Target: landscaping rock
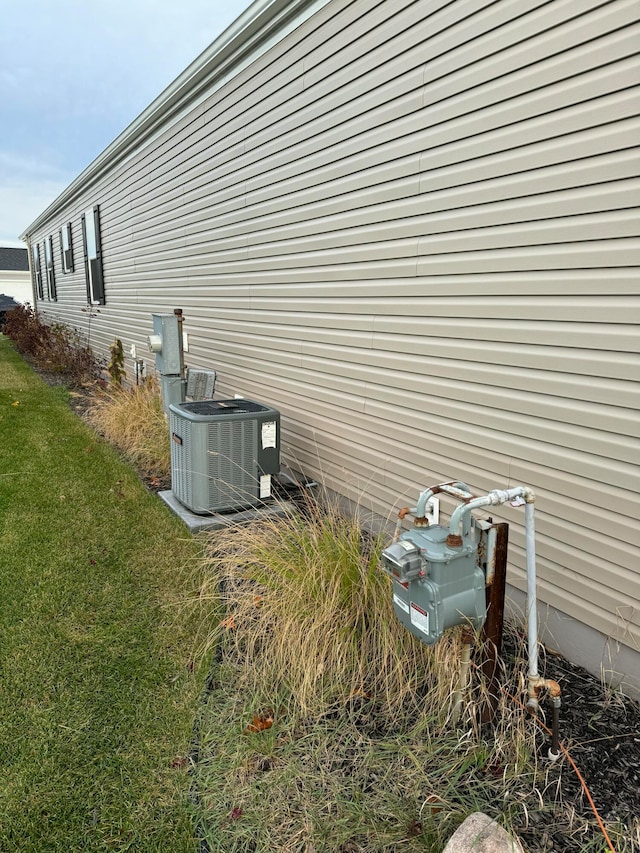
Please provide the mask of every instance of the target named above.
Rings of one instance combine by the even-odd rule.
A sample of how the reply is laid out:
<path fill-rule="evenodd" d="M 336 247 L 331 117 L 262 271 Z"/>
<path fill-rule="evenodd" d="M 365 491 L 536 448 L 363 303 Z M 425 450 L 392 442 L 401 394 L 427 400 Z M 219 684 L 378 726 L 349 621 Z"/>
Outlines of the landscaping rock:
<path fill-rule="evenodd" d="M 519 842 L 508 833 L 487 815 L 481 812 L 476 812 L 469 816 L 451 837 L 443 853 L 525 853 Z"/>

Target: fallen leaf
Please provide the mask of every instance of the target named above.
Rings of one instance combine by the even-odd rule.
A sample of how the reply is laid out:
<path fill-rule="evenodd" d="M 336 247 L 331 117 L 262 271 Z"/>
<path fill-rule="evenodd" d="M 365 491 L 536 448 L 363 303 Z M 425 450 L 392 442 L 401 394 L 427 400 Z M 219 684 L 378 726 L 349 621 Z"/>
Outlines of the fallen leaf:
<path fill-rule="evenodd" d="M 409 824 L 407 829 L 407 833 L 409 837 L 416 837 L 422 834 L 422 823 L 418 820 L 414 818 Z"/>
<path fill-rule="evenodd" d="M 242 815 L 244 810 L 240 807 L 236 807 L 230 812 L 229 816 L 232 821 L 238 820 Z"/>
<path fill-rule="evenodd" d="M 273 717 L 269 715 L 262 716 L 254 715 L 253 722 L 246 727 L 244 731 L 245 734 L 250 733 L 258 733 L 270 729 L 273 724 Z"/>
<path fill-rule="evenodd" d="M 172 761 L 171 766 L 172 768 L 177 769 L 182 768 L 186 766 L 188 762 L 187 758 L 183 756 L 178 756 Z"/>
<path fill-rule="evenodd" d="M 233 630 L 237 627 L 235 620 L 233 616 L 229 616 L 220 623 L 221 627 L 226 629 Z"/>
<path fill-rule="evenodd" d="M 15 401 L 11 403 L 12 406 L 16 407 L 20 405 L 20 401 L 18 400 Z"/>

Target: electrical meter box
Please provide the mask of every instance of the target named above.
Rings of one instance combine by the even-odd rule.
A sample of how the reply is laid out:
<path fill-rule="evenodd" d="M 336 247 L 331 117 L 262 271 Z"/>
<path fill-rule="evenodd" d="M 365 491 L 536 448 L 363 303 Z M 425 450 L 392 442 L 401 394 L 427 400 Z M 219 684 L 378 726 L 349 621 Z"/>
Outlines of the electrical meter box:
<path fill-rule="evenodd" d="M 435 644 L 446 629 L 461 624 L 468 624 L 476 628 L 482 627 L 486 617 L 485 575 L 478 563 L 478 549 L 473 535 L 465 535 L 462 547 L 447 546 L 448 529 L 439 525 L 430 527 L 414 528 L 402 534 L 399 539 L 382 552 L 380 567 L 393 579 L 393 604 L 396 615 L 409 631 L 427 645 Z"/>
<path fill-rule="evenodd" d="M 154 334 L 148 337 L 150 351 L 155 354 L 157 371 L 163 375 L 181 375 L 181 330 L 177 316 L 173 314 L 152 314 Z"/>

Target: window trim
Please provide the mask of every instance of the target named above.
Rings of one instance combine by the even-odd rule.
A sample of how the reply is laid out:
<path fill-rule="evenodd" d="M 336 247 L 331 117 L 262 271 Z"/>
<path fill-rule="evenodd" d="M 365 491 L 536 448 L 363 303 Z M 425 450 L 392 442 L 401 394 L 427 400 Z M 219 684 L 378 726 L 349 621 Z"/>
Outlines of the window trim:
<path fill-rule="evenodd" d="M 81 216 L 87 298 L 88 303 L 92 305 L 105 305 L 105 299 L 100 224 L 99 205 L 95 205 L 87 210 Z M 95 255 L 90 256 L 89 238 L 91 238 L 92 249 L 95 251 Z M 89 221 L 90 227 L 86 226 Z"/>
<path fill-rule="evenodd" d="M 51 301 L 57 301 L 57 292 L 55 280 L 54 258 L 53 247 L 53 238 L 51 235 L 45 239 L 45 262 L 48 298 Z"/>

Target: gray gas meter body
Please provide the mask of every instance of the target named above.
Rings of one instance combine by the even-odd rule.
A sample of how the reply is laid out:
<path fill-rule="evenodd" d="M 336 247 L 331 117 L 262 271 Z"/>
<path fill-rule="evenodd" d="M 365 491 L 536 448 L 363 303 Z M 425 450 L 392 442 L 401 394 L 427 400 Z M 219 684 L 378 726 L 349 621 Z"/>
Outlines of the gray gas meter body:
<path fill-rule="evenodd" d="M 393 580 L 393 604 L 396 615 L 406 628 L 424 643 L 430 645 L 435 644 L 445 630 L 458 624 L 468 624 L 476 628 L 482 627 L 486 617 L 485 573 L 478 563 L 478 549 L 473 529 L 463 537 L 462 547 L 450 547 L 447 543 L 448 529 L 437 524 L 431 527 L 416 527 L 401 534 L 398 540 L 383 551 L 381 558 L 381 567 Z"/>

